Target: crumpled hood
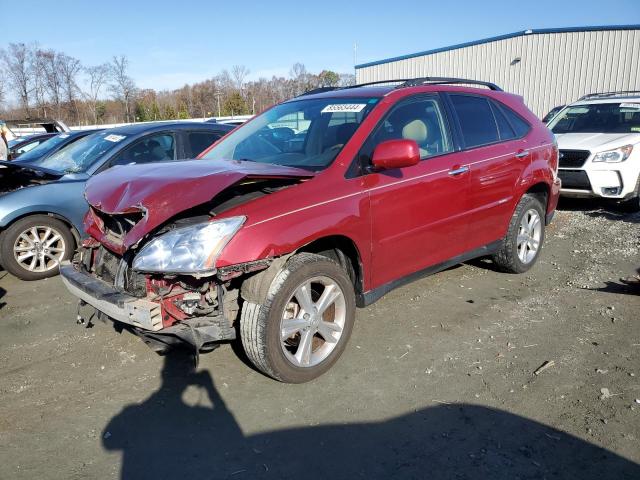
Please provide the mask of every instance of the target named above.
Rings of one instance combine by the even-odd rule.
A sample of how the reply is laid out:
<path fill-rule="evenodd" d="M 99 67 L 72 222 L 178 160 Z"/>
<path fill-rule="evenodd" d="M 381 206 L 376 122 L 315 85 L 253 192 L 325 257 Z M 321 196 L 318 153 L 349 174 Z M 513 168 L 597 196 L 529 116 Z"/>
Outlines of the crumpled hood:
<path fill-rule="evenodd" d="M 63 174 L 49 170 L 35 167 L 25 163 L 12 162 L 8 161 L 0 161 L 0 195 L 24 188 L 40 185 L 56 181 L 62 178 Z"/>
<path fill-rule="evenodd" d="M 625 145 L 638 143 L 640 140 L 640 133 L 623 133 L 619 134 L 599 133 L 567 133 L 555 135 L 560 149 L 567 149 L 588 150 L 594 152 L 604 151 L 617 148 Z"/>
<path fill-rule="evenodd" d="M 302 178 L 315 176 L 312 172 L 301 169 L 246 161 L 216 160 L 196 160 L 123 166 L 110 169 L 90 179 L 86 186 L 85 197 L 90 205 L 101 212 L 108 214 L 123 214 L 143 212 L 144 216 L 119 242 L 104 234 L 103 221 L 91 211 L 85 219 L 85 228 L 89 234 L 116 252 L 121 254 L 137 243 L 148 233 L 176 215 L 190 208 L 206 203 L 227 188 L 246 178 L 256 179 L 277 178 Z"/>

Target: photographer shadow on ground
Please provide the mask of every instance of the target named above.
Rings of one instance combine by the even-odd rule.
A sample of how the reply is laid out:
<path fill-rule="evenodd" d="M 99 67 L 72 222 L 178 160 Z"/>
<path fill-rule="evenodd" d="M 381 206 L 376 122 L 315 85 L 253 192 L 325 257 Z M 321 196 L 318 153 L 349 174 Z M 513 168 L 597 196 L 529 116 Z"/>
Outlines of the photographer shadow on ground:
<path fill-rule="evenodd" d="M 108 450 L 122 451 L 122 479 L 172 479 L 176 478 L 213 479 L 295 478 L 314 479 L 396 478 L 463 479 L 566 478 L 623 480 L 640 478 L 640 466 L 613 453 L 545 425 L 506 412 L 468 404 L 440 405 L 381 422 L 304 427 L 268 432 L 246 436 L 218 393 L 208 371 L 194 371 L 192 358 L 174 353 L 164 357 L 161 388 L 141 404 L 127 406 L 109 422 L 103 433 L 103 445 Z M 183 400 L 186 391 L 194 388 L 201 389 L 199 401 L 192 405 Z M 283 404 L 264 415 L 283 415 L 287 404 Z M 295 389 L 284 387 L 293 395 Z"/>

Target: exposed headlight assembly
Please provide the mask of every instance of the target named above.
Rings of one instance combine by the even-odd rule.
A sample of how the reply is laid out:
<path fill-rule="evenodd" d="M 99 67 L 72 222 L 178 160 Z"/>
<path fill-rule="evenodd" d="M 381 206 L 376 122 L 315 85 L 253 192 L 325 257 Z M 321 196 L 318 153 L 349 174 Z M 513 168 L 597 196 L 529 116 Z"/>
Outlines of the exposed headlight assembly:
<path fill-rule="evenodd" d="M 159 236 L 147 243 L 134 258 L 132 268 L 138 271 L 153 273 L 155 272 L 185 274 L 200 274 L 204 275 L 215 272 L 215 263 L 222 250 L 241 227 L 246 218 L 242 216 L 237 216 L 175 229 Z"/>
<path fill-rule="evenodd" d="M 597 153 L 592 160 L 594 162 L 599 162 L 616 163 L 624 161 L 629 157 L 633 149 L 633 145 L 627 145 L 625 146 L 615 149 Z"/>

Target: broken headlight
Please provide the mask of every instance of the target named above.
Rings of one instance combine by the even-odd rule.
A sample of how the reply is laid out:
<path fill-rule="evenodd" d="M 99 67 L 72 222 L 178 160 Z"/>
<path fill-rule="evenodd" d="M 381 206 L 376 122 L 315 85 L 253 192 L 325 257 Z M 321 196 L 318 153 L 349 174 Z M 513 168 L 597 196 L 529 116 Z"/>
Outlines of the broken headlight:
<path fill-rule="evenodd" d="M 145 272 L 184 273 L 205 273 L 215 271 L 215 263 L 222 250 L 244 223 L 246 217 L 238 216 L 194 225 L 173 230 L 159 236 L 146 244 L 135 257 L 132 266 L 134 270 Z"/>

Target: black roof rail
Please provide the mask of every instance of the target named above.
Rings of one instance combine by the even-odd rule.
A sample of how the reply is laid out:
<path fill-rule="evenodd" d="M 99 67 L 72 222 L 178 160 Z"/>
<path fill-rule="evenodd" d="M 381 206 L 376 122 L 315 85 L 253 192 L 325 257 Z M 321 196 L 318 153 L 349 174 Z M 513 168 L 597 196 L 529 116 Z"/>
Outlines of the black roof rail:
<path fill-rule="evenodd" d="M 396 88 L 402 88 L 427 84 L 464 84 L 484 86 L 494 91 L 503 91 L 502 88 L 491 82 L 469 79 L 450 77 L 420 77 L 418 78 L 406 80 L 403 84 L 400 85 Z"/>
<path fill-rule="evenodd" d="M 634 96 L 631 94 L 636 94 L 640 95 L 640 91 L 616 91 L 612 92 L 591 93 L 583 96 L 579 98 L 579 101 L 592 98 L 601 98 L 621 96 Z"/>
<path fill-rule="evenodd" d="M 319 87 L 306 91 L 298 96 L 298 97 L 315 94 L 321 93 L 338 89 L 342 88 L 340 87 Z"/>
<path fill-rule="evenodd" d="M 351 89 L 366 86 L 387 84 L 400 83 L 394 88 L 403 88 L 428 84 L 434 85 L 443 84 L 458 84 L 479 85 L 484 86 L 494 91 L 504 91 L 494 83 L 477 80 L 449 77 L 419 77 L 408 79 L 398 79 L 380 80 L 362 83 L 344 87 L 320 87 L 305 92 L 297 97 L 320 93 L 335 90 Z"/>

